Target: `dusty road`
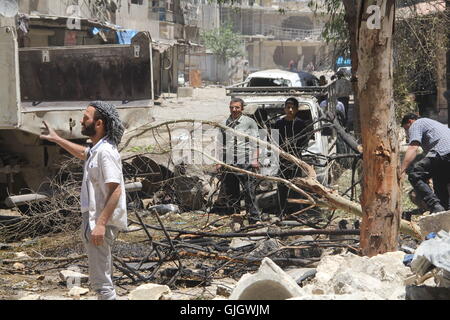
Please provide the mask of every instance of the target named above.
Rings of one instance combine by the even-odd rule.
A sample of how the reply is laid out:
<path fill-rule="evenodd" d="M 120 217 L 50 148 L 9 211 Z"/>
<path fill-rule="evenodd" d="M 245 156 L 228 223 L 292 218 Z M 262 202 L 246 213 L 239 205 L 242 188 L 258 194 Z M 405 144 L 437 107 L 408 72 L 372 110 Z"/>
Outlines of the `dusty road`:
<path fill-rule="evenodd" d="M 225 95 L 225 88 L 200 88 L 196 90 L 195 88 L 193 97 L 185 98 L 178 98 L 160 99 L 162 102 L 161 106 L 155 106 L 154 111 L 154 117 L 156 122 L 161 122 L 171 120 L 177 120 L 187 118 L 201 120 L 207 120 L 220 121 L 225 119 L 229 116 L 229 111 L 228 107 L 230 98 Z"/>

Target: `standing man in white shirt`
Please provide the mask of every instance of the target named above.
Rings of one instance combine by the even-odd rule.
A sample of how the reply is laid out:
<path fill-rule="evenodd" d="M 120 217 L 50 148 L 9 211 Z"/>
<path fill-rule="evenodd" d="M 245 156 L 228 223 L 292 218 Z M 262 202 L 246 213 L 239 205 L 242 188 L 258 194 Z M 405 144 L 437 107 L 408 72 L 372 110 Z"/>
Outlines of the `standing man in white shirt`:
<path fill-rule="evenodd" d="M 46 132 L 40 138 L 56 143 L 74 156 L 85 161 L 81 195 L 81 210 L 83 218 L 81 234 L 88 255 L 89 277 L 91 288 L 96 291 L 99 300 L 116 300 L 116 294 L 112 279 L 112 271 L 113 267 L 111 249 L 118 232 L 127 228 L 127 222 L 126 199 L 121 160 L 117 147 L 121 140 L 124 130 L 115 106 L 105 102 L 97 101 L 89 104 L 81 121 L 83 135 L 88 136 L 92 142 L 91 148 L 76 144 L 62 138 L 45 122 Z"/>

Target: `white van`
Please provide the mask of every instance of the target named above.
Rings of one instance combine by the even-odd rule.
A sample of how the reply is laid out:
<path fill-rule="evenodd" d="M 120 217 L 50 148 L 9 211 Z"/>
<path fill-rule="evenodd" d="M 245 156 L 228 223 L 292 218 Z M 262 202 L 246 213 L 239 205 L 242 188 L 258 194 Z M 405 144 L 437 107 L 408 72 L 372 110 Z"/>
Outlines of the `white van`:
<path fill-rule="evenodd" d="M 295 87 L 318 86 L 319 84 L 319 79 L 313 75 L 309 73 L 305 72 L 294 72 L 277 69 L 271 69 L 269 70 L 260 71 L 252 73 L 248 76 L 244 83 L 246 87 Z"/>

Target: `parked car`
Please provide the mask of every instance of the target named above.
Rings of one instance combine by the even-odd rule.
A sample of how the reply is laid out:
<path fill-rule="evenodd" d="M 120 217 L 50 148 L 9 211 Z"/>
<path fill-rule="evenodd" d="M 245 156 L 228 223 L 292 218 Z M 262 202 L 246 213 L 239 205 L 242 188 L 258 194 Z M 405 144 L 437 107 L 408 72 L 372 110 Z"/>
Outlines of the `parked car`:
<path fill-rule="evenodd" d="M 309 73 L 305 72 L 294 72 L 277 69 L 271 69 L 269 70 L 260 71 L 252 73 L 248 76 L 245 82 L 247 87 L 295 87 L 318 86 L 319 84 L 319 79 L 313 75 Z"/>

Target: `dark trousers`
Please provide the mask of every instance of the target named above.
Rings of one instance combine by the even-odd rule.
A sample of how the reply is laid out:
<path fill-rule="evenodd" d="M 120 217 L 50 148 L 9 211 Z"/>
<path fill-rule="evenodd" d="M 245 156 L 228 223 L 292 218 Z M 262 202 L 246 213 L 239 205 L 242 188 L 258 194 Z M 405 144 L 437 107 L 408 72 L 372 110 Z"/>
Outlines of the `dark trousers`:
<path fill-rule="evenodd" d="M 349 121 L 348 117 L 349 107 L 349 103 L 350 97 L 340 97 L 339 96 L 338 101 L 341 101 L 345 108 L 345 121 L 348 126 Z"/>
<path fill-rule="evenodd" d="M 298 193 L 291 190 L 284 184 L 280 183 L 277 185 L 278 191 L 278 197 L 280 208 L 280 216 L 281 216 L 287 213 L 288 202 L 287 201 L 288 198 L 299 198 L 300 196 Z M 280 177 L 288 180 L 297 177 L 301 177 L 301 169 L 291 163 L 284 164 L 281 160 L 280 167 Z M 295 211 L 299 211 L 302 206 L 300 205 L 295 205 Z"/>
<path fill-rule="evenodd" d="M 250 223 L 254 223 L 260 220 L 260 211 L 256 202 L 256 190 L 257 182 L 255 178 L 251 176 L 234 172 L 230 172 L 226 171 L 223 182 L 225 187 L 225 194 L 227 198 L 227 205 L 235 210 L 235 212 L 239 210 L 240 212 L 240 204 L 241 196 L 244 196 L 246 211 L 248 215 Z M 240 166 L 236 165 L 244 170 L 253 171 L 253 168 L 250 166 Z M 242 186 L 242 194 L 241 191 L 240 186 Z"/>
<path fill-rule="evenodd" d="M 413 168 L 408 174 L 408 178 L 415 191 L 423 200 L 430 209 L 435 205 L 440 203 L 446 210 L 449 210 L 449 194 L 447 186 L 450 176 L 450 153 L 444 156 L 426 157 L 414 164 Z M 433 183 L 434 193 L 428 182 L 431 177 Z"/>

